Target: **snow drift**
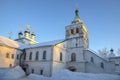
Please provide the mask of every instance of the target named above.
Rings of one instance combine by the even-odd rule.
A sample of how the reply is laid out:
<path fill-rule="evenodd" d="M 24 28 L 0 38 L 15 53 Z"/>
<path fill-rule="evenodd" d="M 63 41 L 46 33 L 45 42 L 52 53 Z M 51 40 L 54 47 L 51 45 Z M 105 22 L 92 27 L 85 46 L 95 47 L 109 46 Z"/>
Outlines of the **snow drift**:
<path fill-rule="evenodd" d="M 6 71 L 7 70 L 0 70 L 1 71 L 3 71 L 0 75 L 3 73 L 6 73 L 4 75 L 0 76 L 0 80 L 120 80 L 120 75 L 105 74 L 99 74 L 85 73 L 76 72 L 72 72 L 68 70 L 62 70 L 56 74 L 51 77 L 47 78 L 49 77 L 45 77 L 41 75 L 33 74 L 28 75 L 30 76 L 25 76 L 25 72 L 22 70 L 20 66 L 16 66 L 15 68 L 10 69 Z"/>
<path fill-rule="evenodd" d="M 49 80 L 49 78 L 47 77 L 45 77 L 41 75 L 33 74 L 31 74 L 27 77 L 31 80 Z"/>
<path fill-rule="evenodd" d="M 52 80 L 120 80 L 120 76 L 116 75 L 108 74 L 97 74 L 87 73 L 73 72 L 67 70 L 63 70 L 61 71 L 57 74 L 52 77 Z"/>
<path fill-rule="evenodd" d="M 25 73 L 20 66 L 17 66 L 13 68 L 7 71 L 6 70 L 6 74 L 5 72 L 1 78 L 0 76 L 0 80 L 2 79 L 3 80 L 9 80 L 18 79 L 25 76 Z"/>

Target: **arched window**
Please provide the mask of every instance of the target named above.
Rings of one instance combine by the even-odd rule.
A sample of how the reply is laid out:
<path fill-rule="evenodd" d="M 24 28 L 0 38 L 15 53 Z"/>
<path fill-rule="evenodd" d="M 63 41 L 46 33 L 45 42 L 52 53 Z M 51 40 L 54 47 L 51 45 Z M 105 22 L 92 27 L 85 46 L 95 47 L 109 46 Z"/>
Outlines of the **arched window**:
<path fill-rule="evenodd" d="M 102 61 L 100 64 L 101 68 L 104 68 L 104 63 Z"/>
<path fill-rule="evenodd" d="M 32 60 L 32 52 L 30 52 L 29 59 L 30 60 Z"/>
<path fill-rule="evenodd" d="M 60 61 L 62 61 L 62 51 L 60 54 Z"/>
<path fill-rule="evenodd" d="M 76 61 L 76 55 L 77 54 L 73 53 L 71 55 L 71 61 Z"/>
<path fill-rule="evenodd" d="M 43 51 L 43 59 L 46 59 L 46 51 Z"/>
<path fill-rule="evenodd" d="M 39 60 L 39 52 L 37 50 L 36 54 L 36 58 L 34 59 Z"/>
<path fill-rule="evenodd" d="M 74 34 L 74 30 L 72 29 L 70 29 L 70 33 L 71 35 Z"/>
<path fill-rule="evenodd" d="M 76 33 L 79 33 L 79 28 L 76 28 Z"/>
<path fill-rule="evenodd" d="M 93 64 L 94 62 L 94 58 L 92 56 L 90 60 Z"/>

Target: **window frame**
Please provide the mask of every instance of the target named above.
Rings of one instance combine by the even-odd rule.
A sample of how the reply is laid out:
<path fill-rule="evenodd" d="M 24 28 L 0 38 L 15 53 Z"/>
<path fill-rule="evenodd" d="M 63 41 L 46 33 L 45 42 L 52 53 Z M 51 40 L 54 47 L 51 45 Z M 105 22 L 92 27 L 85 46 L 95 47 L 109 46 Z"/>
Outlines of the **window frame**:
<path fill-rule="evenodd" d="M 71 55 L 71 61 L 76 61 L 76 55 L 77 54 L 73 53 Z"/>
<path fill-rule="evenodd" d="M 32 60 L 32 52 L 30 52 L 29 59 L 30 60 Z"/>
<path fill-rule="evenodd" d="M 61 51 L 60 53 L 60 61 L 64 60 L 63 59 L 63 55 Z"/>
<path fill-rule="evenodd" d="M 36 54 L 35 60 L 39 60 L 39 51 L 37 51 Z"/>
<path fill-rule="evenodd" d="M 43 57 L 41 58 L 45 60 L 46 58 L 46 53 L 47 53 L 45 49 L 43 52 Z"/>

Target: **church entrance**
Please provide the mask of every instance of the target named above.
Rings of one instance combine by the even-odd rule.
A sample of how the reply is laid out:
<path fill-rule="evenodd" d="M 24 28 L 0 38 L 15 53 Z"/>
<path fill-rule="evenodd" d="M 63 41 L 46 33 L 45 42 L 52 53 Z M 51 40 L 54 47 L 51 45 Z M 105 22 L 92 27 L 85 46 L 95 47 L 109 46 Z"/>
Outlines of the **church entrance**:
<path fill-rule="evenodd" d="M 69 66 L 71 67 L 68 67 L 68 71 L 69 70 L 73 72 L 77 71 L 75 70 L 77 69 L 73 66 Z"/>

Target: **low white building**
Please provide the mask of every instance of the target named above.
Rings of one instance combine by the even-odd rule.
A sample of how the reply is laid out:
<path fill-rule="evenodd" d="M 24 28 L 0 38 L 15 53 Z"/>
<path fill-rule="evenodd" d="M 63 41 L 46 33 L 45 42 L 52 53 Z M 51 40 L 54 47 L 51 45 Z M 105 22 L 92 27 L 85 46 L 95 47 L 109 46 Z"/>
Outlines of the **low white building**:
<path fill-rule="evenodd" d="M 11 41 L 16 42 L 17 40 L 17 44 L 19 44 L 19 47 L 16 47 L 15 50 L 16 51 L 10 52 L 15 54 L 14 62 L 11 62 L 15 64 L 13 66 L 20 64 L 26 72 L 26 74 L 34 73 L 46 76 L 51 76 L 63 69 L 68 69 L 71 71 L 81 72 L 92 73 L 108 73 L 115 74 L 116 72 L 116 70 L 120 70 L 120 57 L 115 57 L 113 58 L 111 57 L 107 59 L 105 59 L 96 54 L 97 53 L 90 49 L 89 48 L 88 31 L 82 20 L 80 18 L 78 13 L 78 9 L 76 9 L 75 13 L 75 17 L 71 24 L 65 27 L 66 35 L 65 33 L 66 38 L 62 40 L 56 40 L 48 42 L 43 43 L 39 43 L 35 41 L 35 36 L 34 31 L 31 35 L 31 38 L 30 36 L 30 32 L 28 26 L 27 29 L 25 32 L 25 37 L 23 37 L 23 33 L 21 32 L 18 34 L 20 38 L 15 41 L 11 40 Z M 7 52 L 0 52 L 0 55 L 7 55 Z M 117 64 L 118 62 L 117 66 L 115 62 L 117 60 L 118 61 Z M 1 44 L 0 46 L 0 50 L 3 51 L 1 47 Z M 0 56 L 1 57 L 0 59 L 5 58 Z M 2 63 L 1 61 L 0 64 Z M 10 62 L 9 65 L 10 67 Z M 11 39 L 7 39 L 9 40 Z M 0 66 L 1 68 L 1 64 Z"/>

